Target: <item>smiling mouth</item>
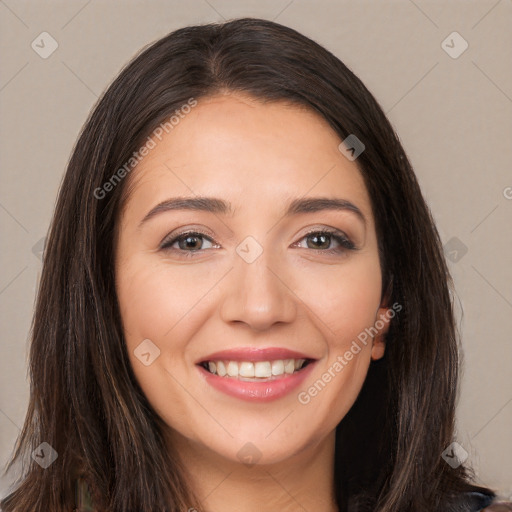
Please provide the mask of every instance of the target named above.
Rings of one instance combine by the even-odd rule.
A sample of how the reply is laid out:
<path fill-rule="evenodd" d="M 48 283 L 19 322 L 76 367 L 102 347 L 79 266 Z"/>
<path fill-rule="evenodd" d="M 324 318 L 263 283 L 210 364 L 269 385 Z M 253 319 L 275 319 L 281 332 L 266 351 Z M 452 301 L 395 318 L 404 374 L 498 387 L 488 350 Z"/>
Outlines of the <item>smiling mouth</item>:
<path fill-rule="evenodd" d="M 248 381 L 257 382 L 274 380 L 300 372 L 314 360 L 310 359 L 279 359 L 281 360 L 263 361 L 233 361 L 227 360 L 203 361 L 199 365 L 212 374 L 227 379 L 235 379 L 243 381 Z"/>

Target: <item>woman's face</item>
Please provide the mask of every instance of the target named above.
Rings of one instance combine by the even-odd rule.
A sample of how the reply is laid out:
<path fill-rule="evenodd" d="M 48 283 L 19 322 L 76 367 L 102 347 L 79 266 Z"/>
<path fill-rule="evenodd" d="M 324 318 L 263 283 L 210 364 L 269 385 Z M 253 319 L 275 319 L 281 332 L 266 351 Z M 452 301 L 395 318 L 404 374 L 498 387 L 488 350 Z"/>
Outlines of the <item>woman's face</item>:
<path fill-rule="evenodd" d="M 235 461 L 269 463 L 282 461 L 324 441 L 352 406 L 362 386 L 371 358 L 382 358 L 384 348 L 383 336 L 364 336 L 386 310 L 381 308 L 381 272 L 370 200 L 355 161 L 348 160 L 338 148 L 341 141 L 323 118 L 309 111 L 281 103 L 265 104 L 238 93 L 201 100 L 151 149 L 130 176 L 133 186 L 119 222 L 116 256 L 116 285 L 129 357 L 138 382 L 154 409 L 170 428 L 173 438 Z M 337 207 L 328 201 L 312 203 L 313 198 L 339 202 Z"/>

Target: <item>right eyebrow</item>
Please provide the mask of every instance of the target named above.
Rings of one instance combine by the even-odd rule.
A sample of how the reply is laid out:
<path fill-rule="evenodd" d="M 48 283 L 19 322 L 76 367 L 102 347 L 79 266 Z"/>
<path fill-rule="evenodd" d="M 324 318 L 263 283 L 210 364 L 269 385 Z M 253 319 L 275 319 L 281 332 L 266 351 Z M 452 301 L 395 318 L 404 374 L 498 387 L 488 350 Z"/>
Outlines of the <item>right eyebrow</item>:
<path fill-rule="evenodd" d="M 172 210 L 196 210 L 205 211 L 213 213 L 232 214 L 233 211 L 230 203 L 217 198 L 207 197 L 179 197 L 177 198 L 173 198 L 163 201 L 150 210 L 142 220 L 139 225 L 140 226 L 147 221 L 158 214 Z"/>

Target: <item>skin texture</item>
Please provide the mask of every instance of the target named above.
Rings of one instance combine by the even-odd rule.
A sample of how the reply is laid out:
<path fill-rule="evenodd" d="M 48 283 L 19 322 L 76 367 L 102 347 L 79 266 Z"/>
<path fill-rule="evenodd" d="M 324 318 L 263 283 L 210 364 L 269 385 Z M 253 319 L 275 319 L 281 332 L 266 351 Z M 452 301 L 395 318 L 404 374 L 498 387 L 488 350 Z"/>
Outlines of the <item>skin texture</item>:
<path fill-rule="evenodd" d="M 337 148 L 341 141 L 324 119 L 311 111 L 282 103 L 264 103 L 238 93 L 204 99 L 147 155 L 130 176 L 130 192 L 118 224 L 116 258 L 116 284 L 129 356 L 137 380 L 154 409 L 168 425 L 169 450 L 180 455 L 189 474 L 190 484 L 209 511 L 292 511 L 302 507 L 320 512 L 336 510 L 333 491 L 334 429 L 353 404 L 363 384 L 371 358 L 378 359 L 385 353 L 383 336 L 390 322 L 306 405 L 299 402 L 296 395 L 311 386 L 347 350 L 358 335 L 386 313 L 386 305 L 381 303 L 381 272 L 370 200 L 356 162 L 347 160 Z M 281 347 L 305 353 L 318 360 L 305 383 L 284 397 L 265 403 L 254 403 L 225 395 L 207 384 L 194 363 L 215 351 L 241 347 Z M 173 210 L 160 213 L 140 224 L 149 211 L 162 201 L 175 197 L 213 196 L 231 202 L 234 214 Z M 302 197 L 342 198 L 353 202 L 364 214 L 366 225 L 353 212 L 326 210 L 283 217 L 287 202 Z M 161 243 L 187 231 L 203 231 L 207 236 L 196 241 L 197 252 L 191 257 L 175 242 L 172 249 L 160 249 Z M 343 230 L 358 250 L 343 249 L 332 236 L 325 242 L 306 235 L 313 228 Z M 250 264 L 240 257 L 235 248 L 249 235 L 261 245 L 263 253 Z M 133 351 L 147 338 L 160 349 L 160 355 L 149 367 L 142 364 Z M 245 466 L 236 454 L 248 441 L 258 449 L 258 464 Z"/>

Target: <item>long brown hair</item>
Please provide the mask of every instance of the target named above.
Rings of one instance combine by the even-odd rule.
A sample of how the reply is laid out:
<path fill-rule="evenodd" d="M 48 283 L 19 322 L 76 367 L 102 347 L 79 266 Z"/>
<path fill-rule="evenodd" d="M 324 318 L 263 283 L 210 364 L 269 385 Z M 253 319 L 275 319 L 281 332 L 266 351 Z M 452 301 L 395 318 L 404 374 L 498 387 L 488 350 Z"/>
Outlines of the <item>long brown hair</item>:
<path fill-rule="evenodd" d="M 104 186 L 160 124 L 194 97 L 198 100 L 225 91 L 240 91 L 266 102 L 283 101 L 311 109 L 326 119 L 342 140 L 354 133 L 366 146 L 357 161 L 371 199 L 376 225 L 384 288 L 403 309 L 391 322 L 385 358 L 372 364 L 359 398 L 336 429 L 335 482 L 339 511 L 420 512 L 465 510 L 462 491 L 478 490 L 493 497 L 490 491 L 472 486 L 464 465 L 454 469 L 440 456 L 453 439 L 458 367 L 458 340 L 450 294 L 452 284 L 437 231 L 403 147 L 381 108 L 362 82 L 333 54 L 293 29 L 265 20 L 246 18 L 225 23 L 186 27 L 169 34 L 143 51 L 124 68 L 95 106 L 78 139 L 64 177 L 48 239 L 33 322 L 30 355 L 31 393 L 27 416 L 9 466 L 25 457 L 27 466 L 14 491 L 1 502 L 5 512 L 72 510 L 76 505 L 75 481 L 79 477 L 87 481 L 97 510 L 145 512 L 201 509 L 186 485 L 182 466 L 165 448 L 162 423 L 136 381 L 126 352 L 114 284 L 113 252 L 117 222 L 128 177 L 105 190 Z M 59 455 L 46 470 L 29 457 L 34 449 L 46 441 Z"/>

